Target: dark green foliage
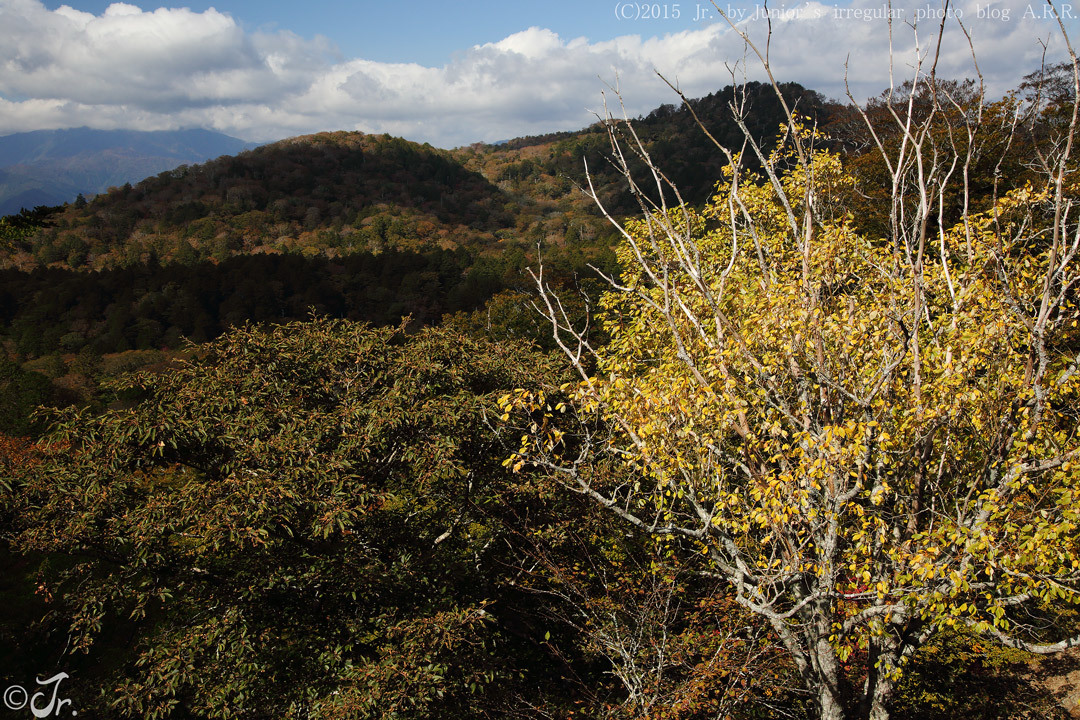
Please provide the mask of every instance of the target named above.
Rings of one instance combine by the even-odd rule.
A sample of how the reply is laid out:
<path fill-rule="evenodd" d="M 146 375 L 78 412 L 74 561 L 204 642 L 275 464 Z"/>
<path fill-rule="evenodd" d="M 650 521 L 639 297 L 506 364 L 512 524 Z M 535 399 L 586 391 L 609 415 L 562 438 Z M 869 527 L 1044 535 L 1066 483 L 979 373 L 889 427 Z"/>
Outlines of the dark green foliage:
<path fill-rule="evenodd" d="M 56 394 L 50 379 L 43 374 L 24 370 L 15 362 L 0 354 L 0 434 L 19 436 L 30 435 L 43 429 L 43 423 L 32 416 L 38 407 L 50 404 L 55 398 Z"/>
<path fill-rule="evenodd" d="M 491 613 L 498 596 L 488 559 L 494 530 L 479 510 L 505 473 L 483 418 L 499 392 L 536 381 L 547 363 L 517 347 L 480 344 L 459 335 L 429 329 L 413 337 L 338 320 L 286 324 L 269 331 L 238 329 L 200 350 L 201 359 L 167 374 L 130 380 L 145 399 L 132 408 L 96 416 L 72 410 L 61 414 L 38 462 L 14 469 L 15 494 L 6 505 L 13 548 L 54 558 L 41 578 L 59 616 L 71 617 L 72 648 L 89 652 L 82 677 L 102 690 L 85 713 L 91 717 L 493 717 L 518 687 L 518 653 Z"/>
<path fill-rule="evenodd" d="M 696 718 L 737 706 L 747 687 L 766 687 L 771 697 L 784 669 L 722 626 L 735 607 L 720 587 L 663 564 L 662 554 L 646 537 L 629 535 L 613 544 L 597 528 L 613 522 L 586 503 L 551 493 L 550 485 L 508 474 L 502 466 L 506 451 L 492 432 L 497 397 L 513 388 L 560 381 L 551 361 L 517 343 L 491 344 L 451 331 L 427 329 L 414 335 L 341 321 L 320 320 L 260 330 L 245 326 L 195 350 L 198 359 L 165 373 L 132 376 L 120 386 L 129 407 L 98 414 L 72 409 L 56 414 L 59 424 L 29 461 L 6 469 L 15 491 L 0 507 L 1 538 L 20 554 L 4 561 L 17 572 L 4 587 L 19 607 L 18 623 L 2 629 L 15 656 L 8 672 L 29 678 L 47 662 L 72 674 L 69 696 L 81 715 L 100 717 L 382 718 L 547 716 L 632 717 L 641 700 L 610 672 L 627 666 L 601 638 L 629 628 L 626 646 L 641 669 L 674 652 L 641 689 L 680 704 L 663 718 Z M 102 361 L 85 352 L 72 361 L 72 371 L 98 373 Z M 739 684 L 750 666 L 764 669 L 760 684 Z M 760 717 L 760 706 L 750 704 L 737 717 Z"/>
<path fill-rule="evenodd" d="M 0 217 L 0 250 L 7 251 L 17 248 L 39 230 L 50 226 L 52 222 L 51 218 L 62 209 L 62 207 L 38 206 L 32 210 L 22 209 L 19 213 Z"/>
<path fill-rule="evenodd" d="M 143 266 L 91 273 L 48 268 L 26 273 L 10 270 L 0 271 L 0 331 L 12 337 L 19 352 L 37 356 L 56 351 L 75 352 L 86 346 L 98 353 L 177 346 L 182 336 L 200 343 L 215 337 L 225 329 L 246 322 L 280 322 L 307 317 L 313 309 L 318 313 L 390 325 L 409 315 L 420 324 L 436 323 L 444 313 L 472 310 L 510 282 L 521 283 L 520 268 L 489 260 L 478 261 L 465 252 L 436 250 L 424 253 L 389 251 L 376 255 L 362 253 L 331 260 L 325 257 L 307 258 L 298 254 L 238 256 L 217 264 L 206 262 L 189 265 Z"/>

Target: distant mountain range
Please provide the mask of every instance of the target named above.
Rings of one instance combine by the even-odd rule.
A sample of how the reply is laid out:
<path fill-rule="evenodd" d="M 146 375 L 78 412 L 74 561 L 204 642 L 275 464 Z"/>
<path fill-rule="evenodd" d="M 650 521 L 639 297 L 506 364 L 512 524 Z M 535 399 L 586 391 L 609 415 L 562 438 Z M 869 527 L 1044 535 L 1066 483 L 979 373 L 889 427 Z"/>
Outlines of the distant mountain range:
<path fill-rule="evenodd" d="M 220 156 L 233 154 L 258 146 L 214 131 L 198 129 L 170 131 L 97 130 L 85 128 L 33 131 L 0 137 L 0 216 L 12 214 L 41 205 L 56 205 L 75 200 L 80 193 L 88 197 L 105 191 L 110 187 L 140 180 L 185 164 L 201 163 Z"/>

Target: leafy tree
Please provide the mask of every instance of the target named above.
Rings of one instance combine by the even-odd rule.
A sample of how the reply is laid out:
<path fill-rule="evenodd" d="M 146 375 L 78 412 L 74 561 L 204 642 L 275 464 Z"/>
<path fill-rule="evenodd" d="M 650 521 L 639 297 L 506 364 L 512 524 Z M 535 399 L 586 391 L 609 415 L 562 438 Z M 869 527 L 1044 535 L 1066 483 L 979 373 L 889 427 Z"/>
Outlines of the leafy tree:
<path fill-rule="evenodd" d="M 60 412 L 34 463 L 7 468 L 14 491 L 4 501 L 6 537 L 15 551 L 47 557 L 40 581 L 57 617 L 70 619 L 71 648 L 88 653 L 102 692 L 93 705 L 97 717 L 496 717 L 520 684 L 516 641 L 500 628 L 496 589 L 490 577 L 491 528 L 478 508 L 493 494 L 492 484 L 504 470 L 483 419 L 502 390 L 534 379 L 548 364 L 519 347 L 482 344 L 453 333 L 429 330 L 415 335 L 340 321 L 317 320 L 269 329 L 240 328 L 197 350 L 198 358 L 162 375 L 140 374 L 124 384 L 135 405 L 97 415 L 75 410 Z"/>
<path fill-rule="evenodd" d="M 969 174 L 979 144 L 957 142 L 936 123 L 952 110 L 931 69 L 917 64 L 912 90 L 887 113 L 902 142 L 888 144 L 864 111 L 890 191 L 880 202 L 883 236 L 863 234 L 849 204 L 856 180 L 789 109 L 777 149 L 766 154 L 746 131 L 746 152 L 759 158 L 761 172 L 749 171 L 732 150 L 717 193 L 701 213 L 686 207 L 655 165 L 647 164 L 650 193 L 636 192 L 645 211 L 638 221 L 620 223 L 622 276 L 601 299 L 596 312 L 612 341 L 599 348 L 571 322 L 540 273 L 538 282 L 556 338 L 581 375 L 581 384 L 543 391 L 522 390 L 503 398 L 506 419 L 522 419 L 520 448 L 507 464 L 538 466 L 637 527 L 695 551 L 703 573 L 725 580 L 741 606 L 768 622 L 796 666 L 822 720 L 856 717 L 884 720 L 901 671 L 918 649 L 942 631 L 960 626 L 1023 650 L 1052 653 L 1080 643 L 1051 621 L 1059 607 L 1080 601 L 1080 435 L 1080 338 L 1076 331 L 1080 232 L 1075 219 L 1073 157 L 1078 108 L 1073 94 L 1070 124 L 1039 156 L 1041 182 L 973 201 Z M 612 130 L 613 153 L 635 191 L 639 185 L 626 156 L 649 157 L 642 144 L 620 145 L 633 129 Z M 624 463 L 625 475 L 617 480 L 590 470 L 604 456 Z M 961 125 L 978 135 L 983 114 L 966 112 Z M 1072 83 L 1080 85 L 1080 67 L 1072 56 Z"/>
<path fill-rule="evenodd" d="M 8 434 L 18 436 L 25 436 L 43 430 L 42 424 L 34 418 L 34 412 L 41 406 L 49 404 L 56 399 L 54 389 L 50 379 L 41 373 L 25 370 L 4 354 L 0 354 L 0 434 Z"/>
<path fill-rule="evenodd" d="M 1078 666 L 1075 657 L 1058 655 L 1034 662 L 1028 653 L 990 643 L 969 630 L 958 629 L 941 633 L 920 649 L 900 679 L 890 704 L 894 715 L 915 720 L 953 720 L 959 718 L 994 720 L 1065 720 L 1070 715 L 1062 695 L 1055 697 L 1039 679 L 1049 676 L 1066 676 Z"/>

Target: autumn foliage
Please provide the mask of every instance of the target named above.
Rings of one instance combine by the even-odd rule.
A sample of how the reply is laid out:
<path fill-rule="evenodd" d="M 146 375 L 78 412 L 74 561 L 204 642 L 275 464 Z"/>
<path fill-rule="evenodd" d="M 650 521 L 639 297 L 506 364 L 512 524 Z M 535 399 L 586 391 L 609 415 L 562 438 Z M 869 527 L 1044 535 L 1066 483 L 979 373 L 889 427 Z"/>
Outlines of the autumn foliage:
<path fill-rule="evenodd" d="M 702 209 L 652 200 L 648 187 L 679 195 L 655 164 L 640 181 L 627 161 L 622 165 L 632 189 L 641 181 L 642 217 L 619 222 L 621 271 L 594 308 L 609 342 L 599 346 L 565 314 L 562 302 L 539 273 L 537 283 L 555 336 L 581 380 L 545 391 L 521 390 L 502 397 L 504 416 L 520 436 L 519 449 L 505 462 L 516 471 L 534 467 L 656 537 L 667 537 L 698 554 L 702 573 L 724 579 L 740 606 L 768 623 L 795 664 L 819 718 L 887 718 L 894 685 L 918 648 L 942 631 L 961 626 L 1016 648 L 1050 653 L 1080 644 L 1069 628 L 1048 632 L 1045 612 L 1080 602 L 1076 581 L 1080 567 L 1080 449 L 1076 411 L 1080 398 L 1076 291 L 1080 245 L 1074 206 L 1072 140 L 1078 114 L 1074 91 L 1070 126 L 1048 130 L 1041 106 L 1004 114 L 968 87 L 937 83 L 930 72 L 914 87 L 888 97 L 879 117 L 860 111 L 872 141 L 868 154 L 879 175 L 854 174 L 817 132 L 792 113 L 768 156 L 747 134 L 745 154 L 734 152 L 712 199 Z M 1038 150 L 1030 182 L 986 180 L 987 153 L 1022 139 Z M 648 157 L 644 147 L 612 130 L 613 155 Z M 624 465 L 622 475 L 598 476 L 591 468 L 601 457 Z M 743 156 L 761 157 L 761 170 L 746 167 Z"/>

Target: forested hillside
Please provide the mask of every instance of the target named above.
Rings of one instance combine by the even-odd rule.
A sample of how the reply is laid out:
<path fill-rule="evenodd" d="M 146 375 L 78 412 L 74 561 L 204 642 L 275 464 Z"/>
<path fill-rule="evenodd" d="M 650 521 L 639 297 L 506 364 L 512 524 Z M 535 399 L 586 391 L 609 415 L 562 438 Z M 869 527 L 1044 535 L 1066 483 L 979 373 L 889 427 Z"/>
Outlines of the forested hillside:
<path fill-rule="evenodd" d="M 458 246 L 467 237 L 478 246 L 494 240 L 494 231 L 513 226 L 514 215 L 503 208 L 506 199 L 480 175 L 467 171 L 442 152 L 390 137 L 371 137 L 358 133 L 330 133 L 287 140 L 197 166 L 183 166 L 131 186 L 116 188 L 83 207 L 69 207 L 53 218 L 53 225 L 31 241 L 28 255 L 14 257 L 16 265 L 62 263 L 75 269 L 132 266 L 153 257 L 161 263 L 222 260 L 237 254 L 291 251 L 335 255 L 349 252 Z"/>
<path fill-rule="evenodd" d="M 633 133 L 654 161 L 663 165 L 663 172 L 689 204 L 701 204 L 711 196 L 727 158 L 713 140 L 737 151 L 743 145 L 743 130 L 735 120 L 731 109 L 743 103 L 745 128 L 768 152 L 774 145 L 777 133 L 786 118 L 777 92 L 770 86 L 752 81 L 737 91 L 732 85 L 704 97 L 677 104 L 666 104 L 641 117 L 633 118 Z M 486 176 L 524 193 L 538 192 L 558 197 L 572 188 L 587 186 L 586 167 L 604 207 L 617 216 L 640 212 L 636 199 L 626 191 L 624 177 L 612 162 L 607 119 L 581 132 L 518 138 L 501 145 L 476 148 L 476 157 L 465 156 L 467 166 L 481 169 Z M 789 106 L 809 122 L 847 134 L 846 124 L 852 110 L 796 83 L 783 83 L 778 87 Z M 642 173 L 647 169 L 644 159 L 637 156 L 631 143 L 626 146 L 633 172 Z M 747 157 L 747 167 L 758 167 L 757 157 Z M 630 133 L 619 133 L 624 140 L 631 141 Z"/>
<path fill-rule="evenodd" d="M 447 152 L 397 138 L 340 132 L 294 138 L 200 165 L 181 167 L 135 185 L 116 188 L 85 206 L 69 206 L 53 217 L 50 226 L 2 259 L 17 268 L 57 265 L 76 269 L 130 266 L 153 258 L 160 263 L 221 260 L 237 254 L 289 252 L 335 256 L 348 253 L 451 248 L 485 249 L 504 239 L 535 246 L 538 241 L 559 244 L 575 235 L 599 245 L 611 245 L 595 236 L 612 237 L 597 216 L 595 205 L 578 190 L 586 185 L 586 166 L 606 207 L 618 216 L 639 210 L 607 159 L 610 141 L 601 123 L 580 132 L 515 140 L 500 146 L 477 146 Z M 664 105 L 634 125 L 650 154 L 666 160 L 668 174 L 692 204 L 706 200 L 725 158 L 698 128 L 691 111 Z M 716 138 L 725 143 L 742 132 L 729 113 L 734 91 L 732 87 L 689 104 Z M 750 89 L 747 126 L 757 138 L 770 142 L 784 115 L 771 88 L 755 84 Z M 793 84 L 783 87 L 790 104 L 825 125 L 839 111 L 816 94 Z"/>

